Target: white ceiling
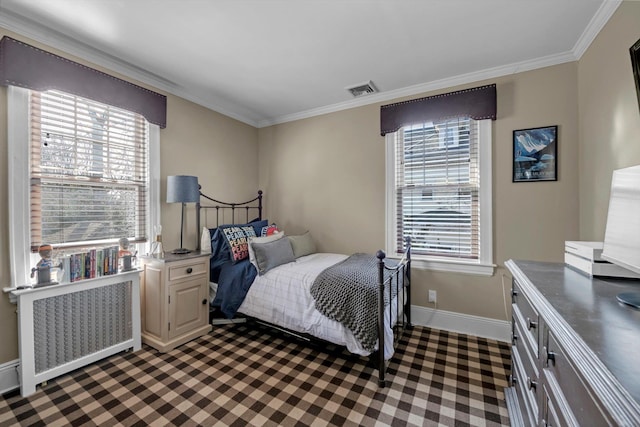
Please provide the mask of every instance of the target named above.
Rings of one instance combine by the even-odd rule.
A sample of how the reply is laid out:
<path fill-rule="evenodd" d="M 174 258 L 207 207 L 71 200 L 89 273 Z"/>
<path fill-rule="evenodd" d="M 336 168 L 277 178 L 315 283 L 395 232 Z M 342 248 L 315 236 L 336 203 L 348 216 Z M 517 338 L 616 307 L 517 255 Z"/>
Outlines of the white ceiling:
<path fill-rule="evenodd" d="M 254 126 L 260 127 L 352 107 L 570 61 L 578 59 L 621 2 L 610 0 L 256 0 L 0 0 L 0 26 L 60 49 L 205 106 Z M 355 99 L 344 88 L 371 80 L 381 93 Z"/>

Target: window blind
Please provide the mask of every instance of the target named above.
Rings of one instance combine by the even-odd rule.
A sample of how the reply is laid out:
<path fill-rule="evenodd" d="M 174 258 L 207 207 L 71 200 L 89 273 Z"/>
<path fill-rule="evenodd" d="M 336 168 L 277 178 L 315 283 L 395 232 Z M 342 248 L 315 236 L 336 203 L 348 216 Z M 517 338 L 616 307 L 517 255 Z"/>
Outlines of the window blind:
<path fill-rule="evenodd" d="M 452 258 L 479 259 L 480 216 L 479 201 L 480 180 L 478 146 L 478 122 L 467 117 L 443 122 L 405 126 L 396 133 L 396 238 L 398 253 L 403 250 L 403 236 L 412 236 L 412 252 L 418 255 Z"/>
<path fill-rule="evenodd" d="M 48 243 L 58 247 L 73 247 L 112 242 L 122 237 L 128 237 L 133 243 L 146 241 L 148 154 L 147 122 L 141 115 L 84 98 L 56 91 L 36 92 L 32 90 L 30 99 L 31 131 L 30 171 L 31 237 L 31 248 L 34 252 L 40 244 Z"/>

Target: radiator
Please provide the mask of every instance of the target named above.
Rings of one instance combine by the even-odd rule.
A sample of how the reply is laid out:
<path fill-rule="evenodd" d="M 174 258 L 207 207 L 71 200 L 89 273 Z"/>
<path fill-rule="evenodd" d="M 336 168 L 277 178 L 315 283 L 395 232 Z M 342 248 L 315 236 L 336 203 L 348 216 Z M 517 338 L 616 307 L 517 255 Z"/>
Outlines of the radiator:
<path fill-rule="evenodd" d="M 121 351 L 130 349 L 137 350 L 141 347 L 140 328 L 140 306 L 139 271 L 129 272 L 71 283 L 13 292 L 18 305 L 21 394 L 26 396 L 34 392 L 37 384 Z"/>
<path fill-rule="evenodd" d="M 107 286 L 42 299 L 34 301 L 33 313 L 34 335 L 35 374 L 40 373 L 80 358 L 103 350 L 132 338 L 131 309 L 131 287 L 129 283 L 123 282 Z"/>

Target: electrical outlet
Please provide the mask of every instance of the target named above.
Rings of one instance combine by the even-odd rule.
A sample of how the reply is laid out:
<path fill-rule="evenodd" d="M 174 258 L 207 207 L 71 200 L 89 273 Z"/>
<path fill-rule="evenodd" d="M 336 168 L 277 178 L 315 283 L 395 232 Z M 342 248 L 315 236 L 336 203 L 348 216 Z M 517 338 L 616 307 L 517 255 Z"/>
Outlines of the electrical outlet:
<path fill-rule="evenodd" d="M 437 301 L 437 292 L 434 290 L 429 290 L 428 293 L 428 302 L 432 303 L 436 303 Z"/>

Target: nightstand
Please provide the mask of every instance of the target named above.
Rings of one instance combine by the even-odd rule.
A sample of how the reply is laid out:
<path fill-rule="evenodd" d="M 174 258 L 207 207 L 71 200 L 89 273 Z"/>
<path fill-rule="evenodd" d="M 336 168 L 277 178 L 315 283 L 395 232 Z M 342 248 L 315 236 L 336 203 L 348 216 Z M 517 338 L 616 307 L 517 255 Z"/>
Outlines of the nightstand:
<path fill-rule="evenodd" d="M 211 329 L 209 322 L 209 291 L 208 286 L 210 253 L 194 252 L 182 255 L 166 254 L 165 258 L 158 258 L 145 256 L 140 257 L 141 267 L 143 271 L 141 285 L 142 342 L 147 344 L 162 352 L 167 352 L 193 339 L 207 334 Z"/>

